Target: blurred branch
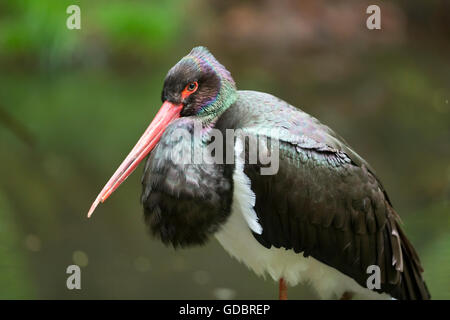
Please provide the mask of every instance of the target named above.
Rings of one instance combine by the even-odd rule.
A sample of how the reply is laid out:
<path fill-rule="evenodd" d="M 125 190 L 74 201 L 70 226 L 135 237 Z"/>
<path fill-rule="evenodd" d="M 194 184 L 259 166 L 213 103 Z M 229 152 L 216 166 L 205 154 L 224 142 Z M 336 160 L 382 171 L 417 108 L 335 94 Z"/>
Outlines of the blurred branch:
<path fill-rule="evenodd" d="M 33 136 L 29 130 L 25 126 L 12 116 L 5 110 L 4 110 L 0 104 L 0 124 L 1 124 L 20 140 L 27 145 L 32 148 L 35 146 L 35 140 Z"/>

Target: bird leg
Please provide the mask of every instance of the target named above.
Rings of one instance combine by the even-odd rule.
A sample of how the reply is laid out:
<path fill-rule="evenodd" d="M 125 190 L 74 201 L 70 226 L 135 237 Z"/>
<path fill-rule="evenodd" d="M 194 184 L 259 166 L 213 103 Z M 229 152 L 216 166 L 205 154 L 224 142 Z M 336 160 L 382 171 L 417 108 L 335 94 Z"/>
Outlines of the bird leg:
<path fill-rule="evenodd" d="M 279 281 L 279 300 L 287 300 L 287 286 L 285 280 L 282 278 L 280 278 Z"/>
<path fill-rule="evenodd" d="M 342 294 L 342 295 L 340 299 L 341 300 L 351 300 L 353 296 L 353 293 L 346 291 Z"/>

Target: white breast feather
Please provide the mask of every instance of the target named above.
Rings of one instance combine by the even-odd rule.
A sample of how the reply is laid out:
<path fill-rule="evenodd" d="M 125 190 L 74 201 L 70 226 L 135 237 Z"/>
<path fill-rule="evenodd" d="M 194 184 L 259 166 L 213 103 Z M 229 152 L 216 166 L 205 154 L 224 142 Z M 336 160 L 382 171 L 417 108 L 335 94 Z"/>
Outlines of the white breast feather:
<path fill-rule="evenodd" d="M 243 144 L 241 139 L 237 139 L 235 146 L 235 171 L 233 175 L 234 186 L 233 195 L 233 201 L 232 208 L 234 212 L 235 208 L 241 212 L 251 230 L 258 234 L 262 234 L 262 227 L 258 222 L 258 218 L 254 208 L 256 197 L 254 193 L 251 189 L 251 181 L 244 172 L 244 161 Z"/>
<path fill-rule="evenodd" d="M 297 254 L 292 250 L 272 247 L 268 249 L 261 245 L 252 235 L 251 230 L 260 235 L 263 231 L 254 208 L 256 196 L 251 189 L 251 180 L 244 174 L 243 142 L 238 138 L 235 147 L 235 171 L 233 175 L 234 187 L 233 195 L 232 212 L 226 223 L 215 235 L 218 240 L 228 253 L 246 265 L 257 274 L 264 277 L 267 272 L 276 282 L 282 277 L 292 286 L 302 282 L 310 283 L 321 299 L 340 298 L 344 292 L 349 291 L 354 293 L 354 299 L 390 299 L 390 295 L 375 292 L 361 286 L 354 280 L 335 269 L 311 257 L 305 258 L 301 253 Z"/>

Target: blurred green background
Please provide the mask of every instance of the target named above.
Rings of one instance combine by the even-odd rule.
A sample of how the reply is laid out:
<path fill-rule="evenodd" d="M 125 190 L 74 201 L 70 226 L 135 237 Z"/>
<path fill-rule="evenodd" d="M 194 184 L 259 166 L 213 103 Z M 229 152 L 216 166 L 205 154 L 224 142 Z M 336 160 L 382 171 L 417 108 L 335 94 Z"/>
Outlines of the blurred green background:
<path fill-rule="evenodd" d="M 180 299 L 260 299 L 277 298 L 277 284 L 270 279 L 262 280 L 229 256 L 214 239 L 206 246 L 182 250 L 167 248 L 147 235 L 139 202 L 141 167 L 88 221 L 86 214 L 91 202 L 146 127 L 160 106 L 160 94 L 166 71 L 196 45 L 205 45 L 230 70 L 239 88 L 263 91 L 274 94 L 312 114 L 344 136 L 355 149 L 375 167 L 404 223 L 404 228 L 421 256 L 427 282 L 433 298 L 450 299 L 450 1 L 255 1 L 183 0 L 155 1 L 1 0 L 0 9 L 0 298 L 90 299 L 95 298 Z M 82 290 L 66 289 L 66 267 L 75 263 L 82 267 Z M 369 31 L 365 25 L 369 3 L 381 6 L 382 31 Z M 68 30 L 66 7 L 75 3 L 81 7 L 81 30 Z M 290 289 L 290 299 L 316 299 L 316 294 L 306 285 Z"/>

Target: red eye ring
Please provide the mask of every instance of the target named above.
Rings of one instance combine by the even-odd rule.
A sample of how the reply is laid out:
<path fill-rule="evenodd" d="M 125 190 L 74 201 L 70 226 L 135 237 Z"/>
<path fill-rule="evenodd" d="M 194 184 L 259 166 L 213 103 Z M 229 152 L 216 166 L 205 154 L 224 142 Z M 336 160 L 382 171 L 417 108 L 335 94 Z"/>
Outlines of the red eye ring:
<path fill-rule="evenodd" d="M 188 83 L 184 89 L 181 94 L 183 99 L 187 97 L 193 93 L 198 89 L 198 82 L 196 81 L 194 82 Z"/>

